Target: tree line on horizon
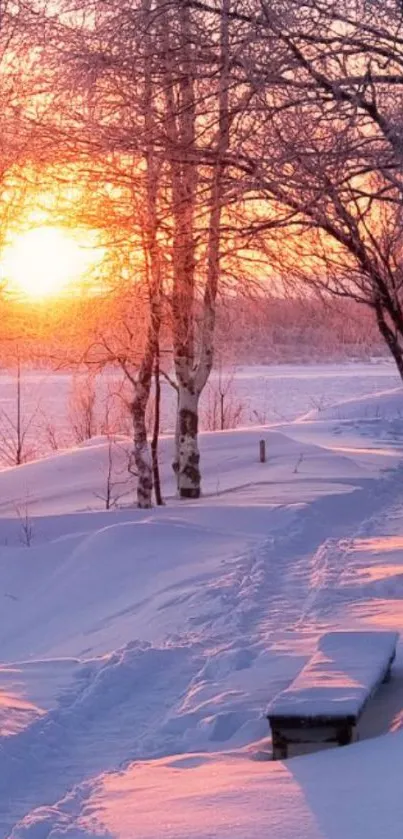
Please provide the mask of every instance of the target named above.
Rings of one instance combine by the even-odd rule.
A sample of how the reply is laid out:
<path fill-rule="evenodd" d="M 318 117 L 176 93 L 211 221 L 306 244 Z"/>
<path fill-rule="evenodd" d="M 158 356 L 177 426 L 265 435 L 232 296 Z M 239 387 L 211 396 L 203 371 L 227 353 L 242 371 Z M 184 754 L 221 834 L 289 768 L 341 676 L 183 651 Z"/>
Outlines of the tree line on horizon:
<path fill-rule="evenodd" d="M 272 296 L 268 290 L 261 296 L 235 294 L 230 298 L 221 296 L 217 299 L 215 334 L 215 365 L 232 371 L 241 365 L 296 364 L 315 362 L 364 361 L 387 356 L 387 349 L 369 309 L 364 309 L 354 301 L 330 298 L 325 303 L 316 296 Z M 66 293 L 61 302 L 54 299 L 31 301 L 17 295 L 12 298 L 7 292 L 0 300 L 0 318 L 2 325 L 0 340 L 0 369 L 11 374 L 19 361 L 24 371 L 44 369 L 62 372 L 86 372 L 81 359 L 89 356 L 88 345 L 96 330 L 104 336 L 112 319 L 115 337 L 122 348 L 124 341 L 112 294 L 106 289 L 102 299 L 84 295 L 79 297 Z M 163 322 L 162 374 L 172 372 L 172 348 L 168 315 Z M 138 306 L 133 313 L 133 327 L 142 335 L 145 314 Z M 107 364 L 108 354 L 98 364 L 94 361 L 95 372 Z M 115 359 L 117 347 L 111 355 L 112 368 L 117 368 Z M 83 323 L 87 324 L 88 330 L 82 328 Z"/>
<path fill-rule="evenodd" d="M 155 477 L 147 433 L 146 414 L 153 383 L 165 372 L 178 393 L 174 466 L 180 498 L 198 498 L 202 489 L 198 437 L 199 401 L 213 368 L 216 345 L 222 329 L 223 300 L 231 310 L 234 299 L 250 298 L 262 309 L 268 291 L 281 320 L 278 299 L 332 300 L 351 301 L 376 328 L 403 378 L 402 238 L 403 70 L 403 11 L 398 0 L 272 0 L 75 0 L 6 2 L 0 16 L 0 92 L 2 112 L 1 171 L 2 242 L 23 224 L 45 223 L 94 232 L 105 255 L 89 294 L 85 322 L 70 328 L 71 362 L 101 367 L 114 362 L 129 382 L 138 505 L 150 507 Z M 92 293 L 99 287 L 110 289 L 110 296 Z"/>

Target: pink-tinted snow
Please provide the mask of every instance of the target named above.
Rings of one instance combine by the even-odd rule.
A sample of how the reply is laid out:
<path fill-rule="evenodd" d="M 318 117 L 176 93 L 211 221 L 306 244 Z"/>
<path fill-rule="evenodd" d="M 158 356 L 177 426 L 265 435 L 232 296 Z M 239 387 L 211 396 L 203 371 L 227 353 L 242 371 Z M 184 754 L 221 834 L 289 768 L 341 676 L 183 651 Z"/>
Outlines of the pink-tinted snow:
<path fill-rule="evenodd" d="M 381 681 L 394 655 L 398 639 L 397 633 L 376 631 L 346 632 L 330 632 L 320 638 L 316 652 L 291 685 L 270 704 L 267 714 L 272 717 L 310 717 L 314 718 L 327 717 L 345 717 L 358 718 L 368 698 Z"/>
<path fill-rule="evenodd" d="M 322 633 L 337 630 L 376 630 L 403 633 L 403 488 L 400 445 L 388 396 L 383 398 L 383 416 L 370 423 L 350 417 L 348 427 L 336 419 L 292 424 L 275 429 L 253 429 L 203 435 L 204 498 L 188 504 L 175 501 L 170 475 L 170 437 L 162 443 L 162 470 L 169 503 L 163 509 L 143 512 L 127 508 L 103 512 L 101 498 L 108 443 L 104 440 L 0 474 L 0 830 L 0 839 L 100 839 L 178 839 L 182 837 L 258 839 L 397 839 L 401 831 L 400 795 L 403 712 L 403 657 L 400 643 L 390 685 L 383 685 L 361 716 L 359 745 L 272 764 L 266 706 L 295 680 L 315 650 Z M 24 545 L 23 517 L 15 512 L 26 505 L 32 526 L 32 545 Z M 268 462 L 258 463 L 258 440 L 267 438 Z"/>

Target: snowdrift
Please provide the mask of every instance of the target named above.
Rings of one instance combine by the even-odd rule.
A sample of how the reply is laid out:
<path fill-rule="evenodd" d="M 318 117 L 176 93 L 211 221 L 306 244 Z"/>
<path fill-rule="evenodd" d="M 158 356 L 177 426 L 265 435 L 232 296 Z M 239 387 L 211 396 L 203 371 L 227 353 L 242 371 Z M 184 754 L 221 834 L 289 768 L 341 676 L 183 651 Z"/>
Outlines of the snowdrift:
<path fill-rule="evenodd" d="M 401 420 L 403 428 L 403 387 L 362 397 L 346 400 L 322 409 L 315 409 L 305 414 L 299 421 L 324 420 L 377 421 L 389 422 L 396 420 Z"/>
<path fill-rule="evenodd" d="M 335 455 L 311 441 L 302 444 L 281 431 L 259 428 L 200 434 L 200 445 L 203 461 L 203 495 L 217 497 L 229 491 L 233 492 L 265 483 L 275 486 L 274 503 L 278 502 L 278 483 L 290 483 L 290 476 L 295 475 L 294 484 L 300 480 L 323 476 L 329 466 L 333 481 L 337 476 L 356 475 L 361 471 L 359 465 L 339 455 L 337 460 Z M 8 515 L 24 519 L 26 515 L 55 515 L 105 509 L 105 499 L 110 441 L 96 437 L 90 444 L 64 451 L 43 459 L 0 471 L 0 518 Z M 118 498 L 118 507 L 133 506 L 136 485 L 127 478 L 127 457 L 131 442 L 122 438 L 112 444 L 113 471 L 112 480 L 116 487 L 112 494 Z M 175 484 L 171 466 L 173 449 L 173 437 L 167 436 L 161 440 L 161 471 L 166 498 L 175 500 Z M 259 464 L 259 439 L 266 438 L 267 464 Z M 266 490 L 264 497 L 265 504 L 268 500 Z"/>
<path fill-rule="evenodd" d="M 154 839 L 212 839 L 262 839 L 263 835 L 275 839 L 374 839 L 400 839 L 403 810 L 400 782 L 403 770 L 403 732 L 341 749 L 324 752 L 313 756 L 291 760 L 284 765 L 250 761 L 238 756 L 213 757 L 200 754 L 136 765 L 121 773 L 102 777 L 93 785 L 77 791 L 54 809 L 47 808 L 32 814 L 12 833 L 10 839 L 66 838 L 71 839 Z"/>

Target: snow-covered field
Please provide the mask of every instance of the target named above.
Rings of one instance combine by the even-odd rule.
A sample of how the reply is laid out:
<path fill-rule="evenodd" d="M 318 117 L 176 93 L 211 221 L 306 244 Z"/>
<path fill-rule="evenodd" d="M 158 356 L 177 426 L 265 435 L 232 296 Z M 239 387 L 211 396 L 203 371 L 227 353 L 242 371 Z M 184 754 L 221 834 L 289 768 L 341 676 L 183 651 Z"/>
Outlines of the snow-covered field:
<path fill-rule="evenodd" d="M 326 394 L 332 402 L 351 398 L 345 405 L 314 408 L 318 385 L 314 367 L 278 379 L 278 406 L 273 376 L 273 411 L 285 418 L 278 427 L 245 429 L 201 435 L 205 494 L 199 502 L 177 502 L 170 472 L 172 438 L 162 440 L 162 468 L 167 505 L 145 513 L 131 509 L 125 496 L 115 511 L 102 510 L 108 442 L 102 438 L 0 474 L 0 839 L 262 839 L 400 839 L 403 809 L 400 792 L 403 757 L 403 650 L 400 644 L 391 682 L 381 688 L 361 718 L 359 744 L 273 763 L 265 710 L 270 701 L 298 675 L 324 631 L 335 629 L 389 629 L 403 633 L 403 396 L 390 365 L 357 368 L 345 365 L 328 377 Z M 115 448 L 117 482 L 125 463 L 124 439 Z M 258 440 L 266 438 L 268 463 L 258 463 Z M 385 393 L 370 400 L 360 396 L 377 390 Z M 345 382 L 339 394 L 334 377 Z M 286 396 L 293 409 L 284 413 Z M 321 388 L 327 376 L 321 367 Z"/>
<path fill-rule="evenodd" d="M 229 420 L 236 416 L 238 425 L 245 426 L 290 421 L 313 410 L 321 411 L 350 395 L 363 396 L 398 387 L 399 381 L 395 366 L 388 359 L 378 359 L 372 363 L 316 364 L 308 366 L 284 364 L 267 366 L 239 367 L 213 374 L 202 396 L 200 412 L 202 430 L 213 430 L 218 427 L 218 389 L 225 391 L 225 405 Z M 22 425 L 26 436 L 25 447 L 29 454 L 41 455 L 49 452 L 54 444 L 60 448 L 75 443 L 74 424 L 77 420 L 75 405 L 80 388 L 88 391 L 88 381 L 86 377 L 63 372 L 55 373 L 44 371 L 23 371 L 21 386 Z M 113 401 L 126 426 L 130 428 L 130 418 L 119 396 L 122 380 L 117 374 L 104 373 L 96 377 L 94 385 L 97 396 L 94 408 L 96 423 L 100 429 L 105 423 L 107 410 Z M 17 406 L 17 381 L 10 374 L 0 374 L 0 462 L 4 461 L 3 435 L 15 436 L 15 425 Z M 173 431 L 175 420 L 176 393 L 166 381 L 162 379 L 162 432 Z M 112 409 L 112 422 L 117 419 Z"/>

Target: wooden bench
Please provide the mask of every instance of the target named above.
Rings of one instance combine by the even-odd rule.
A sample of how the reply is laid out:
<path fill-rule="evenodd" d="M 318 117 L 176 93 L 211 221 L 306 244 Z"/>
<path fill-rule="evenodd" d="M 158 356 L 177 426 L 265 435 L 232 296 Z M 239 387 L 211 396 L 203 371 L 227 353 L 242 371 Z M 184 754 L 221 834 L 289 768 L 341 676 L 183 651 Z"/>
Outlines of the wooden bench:
<path fill-rule="evenodd" d="M 340 745 L 347 745 L 355 740 L 357 723 L 367 703 L 381 683 L 389 680 L 392 664 L 395 657 L 398 633 L 370 631 L 352 632 L 331 632 L 321 637 L 317 650 L 292 684 L 275 698 L 268 708 L 267 715 L 272 733 L 273 759 L 287 759 L 289 744 L 334 742 Z"/>

